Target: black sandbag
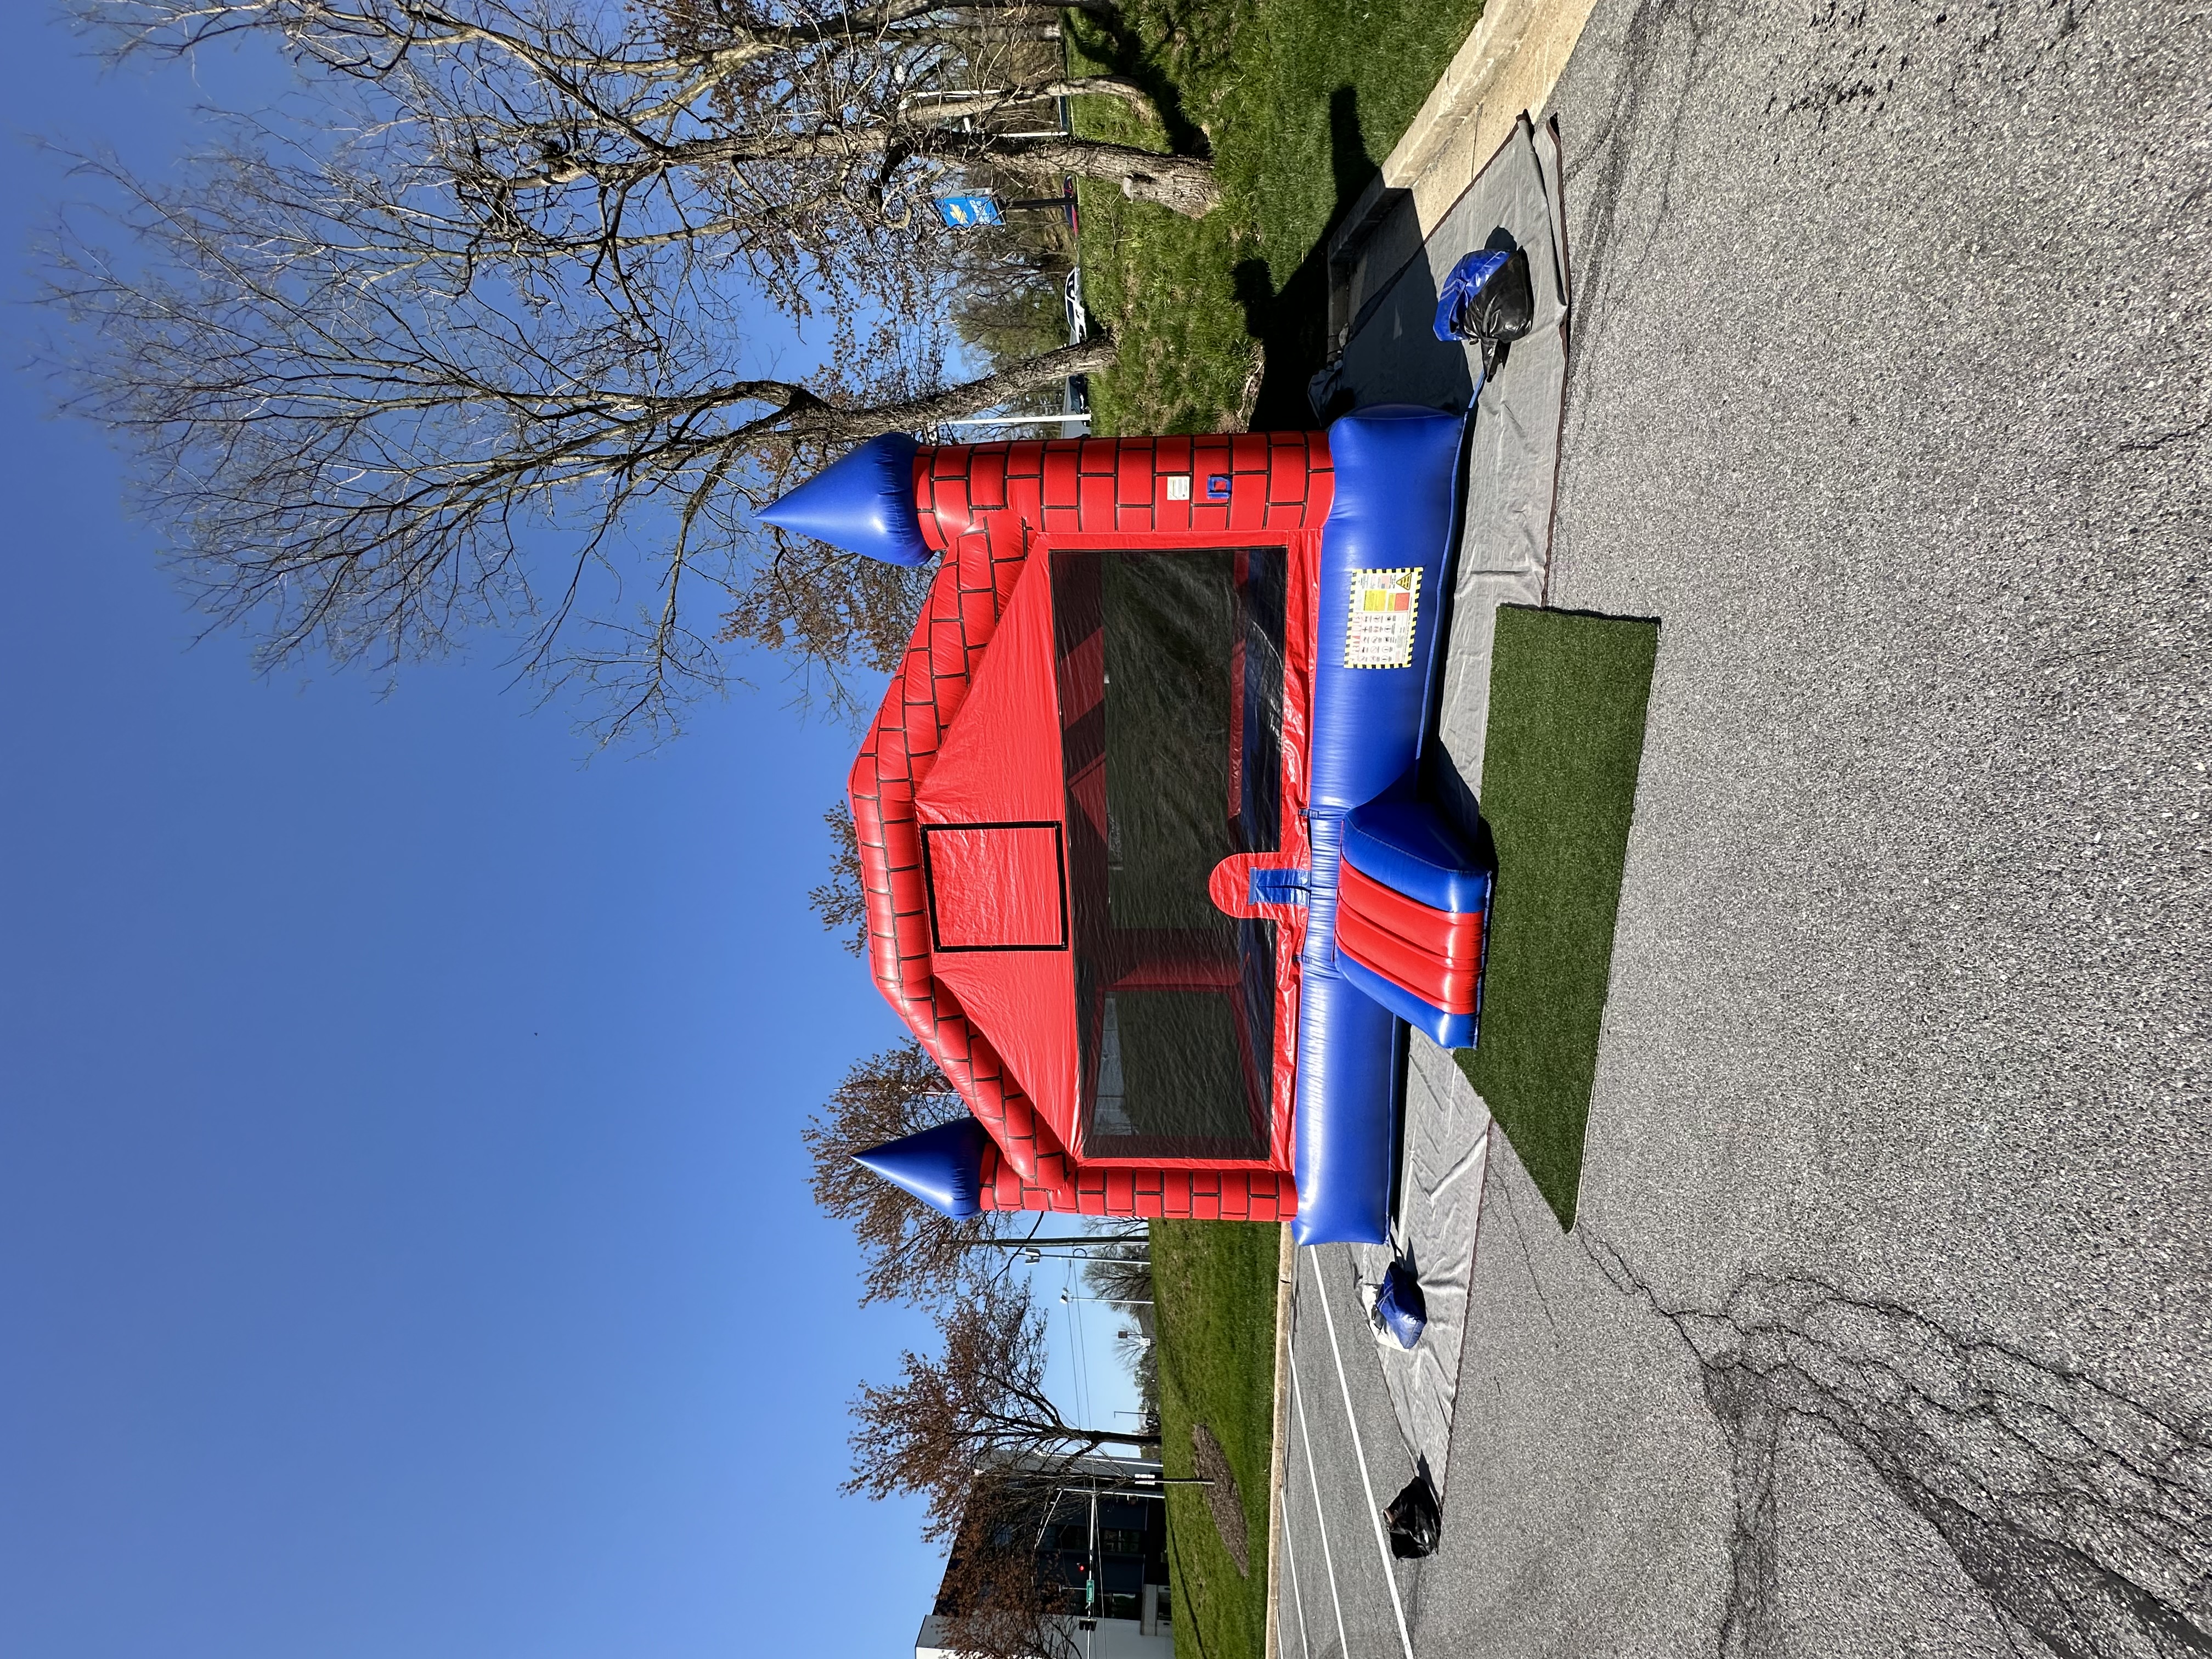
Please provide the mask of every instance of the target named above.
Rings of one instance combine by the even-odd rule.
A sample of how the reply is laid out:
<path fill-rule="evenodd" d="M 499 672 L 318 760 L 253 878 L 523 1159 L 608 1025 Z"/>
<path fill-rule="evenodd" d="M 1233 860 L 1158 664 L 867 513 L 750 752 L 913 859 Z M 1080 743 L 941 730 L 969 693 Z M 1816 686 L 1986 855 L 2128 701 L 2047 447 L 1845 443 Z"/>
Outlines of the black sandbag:
<path fill-rule="evenodd" d="M 1448 276 L 1440 294 L 1434 331 L 1439 339 L 1468 342 L 1508 342 L 1525 337 L 1534 322 L 1534 297 L 1528 259 L 1524 249 L 1515 247 L 1509 252 L 1489 248 L 1475 250 L 1461 259 Z"/>
<path fill-rule="evenodd" d="M 1386 1509 L 1384 1516 L 1392 1553 L 1398 1559 L 1422 1559 L 1432 1553 L 1440 1540 L 1441 1521 L 1437 1499 L 1425 1469 L 1418 1473 Z"/>

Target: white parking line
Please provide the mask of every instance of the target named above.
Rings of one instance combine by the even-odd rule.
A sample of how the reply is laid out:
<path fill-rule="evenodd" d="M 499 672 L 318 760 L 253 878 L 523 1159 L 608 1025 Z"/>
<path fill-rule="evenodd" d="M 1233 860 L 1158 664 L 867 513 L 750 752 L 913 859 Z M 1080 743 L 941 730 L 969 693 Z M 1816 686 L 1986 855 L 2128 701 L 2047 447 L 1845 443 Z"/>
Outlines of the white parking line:
<path fill-rule="evenodd" d="M 1281 1533 L 1284 1557 L 1288 1567 L 1295 1613 L 1301 1639 L 1300 1659 L 1311 1659 L 1310 1638 L 1307 1631 L 1288 1511 L 1288 1481 L 1282 1499 L 1285 1508 Z"/>
<path fill-rule="evenodd" d="M 1392 1564 L 1385 1528 L 1377 1505 L 1356 1420 L 1356 1415 L 1327 1294 L 1316 1261 L 1316 1280 L 1355 1449 L 1381 1559 L 1382 1571 L 1407 1659 L 1413 1659 L 1412 1645 Z"/>
<path fill-rule="evenodd" d="M 1291 1390 L 1298 1420 L 1301 1437 L 1304 1446 L 1310 1483 L 1316 1503 L 1316 1523 L 1321 1534 L 1325 1567 L 1340 1638 L 1339 1655 L 1349 1659 L 1351 1651 L 1346 1633 L 1334 1570 L 1333 1557 L 1303 1401 L 1303 1395 L 1296 1378 L 1294 1339 L 1285 1343 L 1291 1366 Z"/>

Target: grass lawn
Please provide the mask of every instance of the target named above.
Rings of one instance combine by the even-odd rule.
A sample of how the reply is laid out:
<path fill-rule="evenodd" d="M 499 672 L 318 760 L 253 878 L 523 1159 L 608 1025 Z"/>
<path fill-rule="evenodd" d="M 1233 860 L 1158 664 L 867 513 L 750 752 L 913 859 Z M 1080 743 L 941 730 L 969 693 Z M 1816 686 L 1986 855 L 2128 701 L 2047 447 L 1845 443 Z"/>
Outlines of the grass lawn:
<path fill-rule="evenodd" d="M 1240 1577 L 1207 1509 L 1204 1489 L 1183 1485 L 1167 1489 L 1174 1633 L 1179 1659 L 1258 1659 L 1264 1653 L 1279 1231 L 1275 1226 L 1234 1222 L 1154 1221 L 1149 1227 L 1155 1289 L 1164 1462 L 1170 1477 L 1194 1474 L 1193 1424 L 1206 1423 L 1222 1446 L 1242 1496 L 1249 1556 L 1249 1575 Z"/>
<path fill-rule="evenodd" d="M 1085 135 L 1213 156 L 1225 199 L 1209 216 L 1194 222 L 1088 182 L 1079 187 L 1085 303 L 1121 343 L 1120 365 L 1093 380 L 1094 429 L 1101 433 L 1219 431 L 1233 424 L 1262 343 L 1266 370 L 1250 423 L 1255 429 L 1311 427 L 1304 388 L 1322 358 L 1326 325 L 1325 234 L 1376 172 L 1480 15 L 1479 0 L 1126 0 L 1118 33 L 1109 34 L 1089 14 L 1070 14 L 1071 62 L 1076 70 L 1111 68 L 1151 90 L 1164 120 L 1152 124 L 1105 98 L 1077 100 L 1077 130 Z"/>
<path fill-rule="evenodd" d="M 1658 628 L 1656 623 L 1507 605 L 1498 610 L 1480 810 L 1494 836 L 1498 864 L 1478 1048 L 1456 1056 L 1565 1228 L 1572 1224 Z"/>

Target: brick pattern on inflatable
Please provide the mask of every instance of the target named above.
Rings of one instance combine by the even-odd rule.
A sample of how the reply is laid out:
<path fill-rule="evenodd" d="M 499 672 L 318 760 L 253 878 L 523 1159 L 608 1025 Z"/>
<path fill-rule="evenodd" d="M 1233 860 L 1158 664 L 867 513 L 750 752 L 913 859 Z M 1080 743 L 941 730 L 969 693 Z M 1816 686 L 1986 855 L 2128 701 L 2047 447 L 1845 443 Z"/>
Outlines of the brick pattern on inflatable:
<path fill-rule="evenodd" d="M 933 580 L 905 659 L 850 774 L 849 788 L 864 882 L 872 972 L 880 989 L 1021 1175 L 1053 1187 L 1064 1179 L 1064 1152 L 992 1048 L 933 972 L 914 789 L 926 777 L 1021 569 L 1021 537 L 966 535 Z"/>
<path fill-rule="evenodd" d="M 1035 534 L 1235 535 L 1320 528 L 1332 507 L 1334 475 L 1324 435 L 1304 433 L 1122 440 L 1095 439 L 924 448 L 915 458 L 915 501 L 924 542 L 945 556 L 902 665 L 850 775 L 850 792 L 866 891 L 872 968 L 877 984 L 993 1138 L 982 1167 L 985 1207 L 1118 1216 L 1285 1221 L 1296 1212 L 1295 1190 L 1289 1176 L 1271 1170 L 1086 1169 L 1070 1156 L 933 970 L 914 794 L 928 773 L 1013 591 Z M 1188 479 L 1189 500 L 1170 499 L 1170 479 Z"/>
<path fill-rule="evenodd" d="M 1023 1181 L 994 1147 L 986 1149 L 982 1166 L 982 1208 L 1006 1211 L 1023 1210 L 1150 1218 L 1191 1218 L 1273 1222 L 1291 1219 L 1296 1209 L 1295 1188 L 1287 1173 L 1244 1169 L 1085 1168 L 1076 1164 L 1073 1181 L 1053 1187 Z"/>
<path fill-rule="evenodd" d="M 915 460 L 916 502 L 923 539 L 934 551 L 959 553 L 965 536 L 1020 543 L 1008 556 L 1018 559 L 1030 534 L 1255 535 L 1268 532 L 1321 528 L 1333 502 L 1334 473 L 1325 436 L 1318 433 L 1273 433 L 1212 436 L 1076 440 L 924 448 Z M 1205 499 L 1213 478 L 1230 480 L 1226 500 Z M 1190 500 L 1170 499 L 1170 479 L 1188 480 Z"/>

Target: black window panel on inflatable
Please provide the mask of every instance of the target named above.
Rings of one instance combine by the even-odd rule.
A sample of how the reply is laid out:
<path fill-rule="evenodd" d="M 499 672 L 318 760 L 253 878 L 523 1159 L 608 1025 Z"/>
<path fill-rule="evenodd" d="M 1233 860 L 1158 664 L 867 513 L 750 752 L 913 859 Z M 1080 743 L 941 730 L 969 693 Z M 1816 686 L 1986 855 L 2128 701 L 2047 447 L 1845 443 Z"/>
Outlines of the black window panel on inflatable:
<path fill-rule="evenodd" d="M 1225 917 L 1207 896 L 1208 878 L 1224 856 L 1276 849 L 1280 841 L 1282 657 L 1288 558 L 1283 549 L 1067 550 L 1052 556 L 1055 649 L 1062 718 L 1079 1035 L 1084 1075 L 1084 1154 L 1100 1158 L 1262 1159 L 1267 1156 L 1273 1034 L 1274 924 Z"/>

